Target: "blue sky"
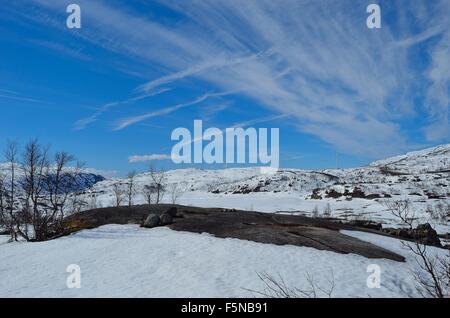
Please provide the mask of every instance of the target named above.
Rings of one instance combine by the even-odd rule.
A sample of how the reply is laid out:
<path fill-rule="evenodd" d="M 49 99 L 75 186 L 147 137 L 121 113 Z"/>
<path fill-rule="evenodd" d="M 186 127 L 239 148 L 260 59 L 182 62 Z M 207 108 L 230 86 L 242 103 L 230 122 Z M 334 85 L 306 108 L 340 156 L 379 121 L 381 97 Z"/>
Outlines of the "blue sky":
<path fill-rule="evenodd" d="M 224 128 L 247 122 L 254 127 L 280 128 L 280 159 L 282 167 L 309 168 L 335 167 L 338 152 L 340 167 L 361 166 L 379 158 L 449 142 L 450 66 L 450 1 L 401 0 L 387 1 L 321 0 L 317 1 L 215 0 L 120 1 L 116 0 L 19 1 L 2 4 L 0 11 L 0 147 L 4 147 L 7 140 L 15 140 L 22 144 L 34 136 L 54 149 L 72 152 L 91 167 L 123 174 L 128 170 L 143 170 L 149 163 L 128 163 L 128 157 L 135 155 L 169 154 L 174 143 L 170 138 L 172 130 L 178 127 L 192 128 L 194 119 L 202 119 L 205 127 Z M 78 30 L 66 28 L 66 8 L 72 2 L 81 6 L 82 28 Z M 382 29 L 368 29 L 366 8 L 371 2 L 380 4 L 382 11 Z M 175 167 L 168 161 L 159 161 L 152 164 L 168 168 Z"/>

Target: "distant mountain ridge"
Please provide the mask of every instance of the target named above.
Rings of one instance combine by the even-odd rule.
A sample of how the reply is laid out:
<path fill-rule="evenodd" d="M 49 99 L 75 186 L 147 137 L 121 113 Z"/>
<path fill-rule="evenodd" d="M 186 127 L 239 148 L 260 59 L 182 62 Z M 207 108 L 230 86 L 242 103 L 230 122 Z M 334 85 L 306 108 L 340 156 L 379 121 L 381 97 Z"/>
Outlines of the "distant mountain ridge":
<path fill-rule="evenodd" d="M 75 192 L 82 191 L 86 189 L 90 188 L 99 182 L 106 180 L 106 178 L 99 174 L 94 173 L 87 169 L 82 169 L 81 172 L 77 172 L 76 177 L 76 181 L 70 190 L 71 192 Z M 0 163 L 0 174 L 8 178 L 10 175 L 10 164 L 6 163 Z M 20 165 L 16 165 L 15 170 L 16 178 L 16 182 L 19 184 L 24 175 Z M 66 170 L 69 171 L 73 171 L 73 168 L 68 167 Z"/>

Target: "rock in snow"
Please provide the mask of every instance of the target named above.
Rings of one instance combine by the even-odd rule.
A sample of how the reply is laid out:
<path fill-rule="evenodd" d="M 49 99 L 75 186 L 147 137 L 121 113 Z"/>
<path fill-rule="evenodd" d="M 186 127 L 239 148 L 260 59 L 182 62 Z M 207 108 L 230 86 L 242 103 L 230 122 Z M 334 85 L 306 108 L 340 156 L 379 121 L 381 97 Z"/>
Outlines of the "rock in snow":
<path fill-rule="evenodd" d="M 143 224 L 143 227 L 148 228 L 153 228 L 158 226 L 159 224 L 160 226 L 160 218 L 159 216 L 154 214 L 150 214 L 145 220 Z"/>
<path fill-rule="evenodd" d="M 415 229 L 393 229 L 391 228 L 383 229 L 383 231 L 391 235 L 406 239 L 413 240 L 417 241 L 422 244 L 439 247 L 442 247 L 442 245 L 436 230 L 433 229 L 429 223 L 425 223 L 427 224 L 422 224 L 418 225 Z"/>
<path fill-rule="evenodd" d="M 173 218 L 177 216 L 178 211 L 176 207 L 172 207 L 170 208 L 164 213 L 172 217 Z"/>
<path fill-rule="evenodd" d="M 163 213 L 160 217 L 160 224 L 163 225 L 168 225 L 172 223 L 173 221 L 173 217 L 169 214 L 166 212 L 167 213 Z"/>

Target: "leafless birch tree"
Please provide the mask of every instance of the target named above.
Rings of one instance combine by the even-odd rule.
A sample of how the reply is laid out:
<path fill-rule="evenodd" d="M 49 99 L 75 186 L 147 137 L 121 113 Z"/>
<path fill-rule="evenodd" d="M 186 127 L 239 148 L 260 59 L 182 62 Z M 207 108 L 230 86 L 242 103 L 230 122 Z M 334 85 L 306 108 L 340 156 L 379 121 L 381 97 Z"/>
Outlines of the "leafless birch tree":
<path fill-rule="evenodd" d="M 150 174 L 153 184 L 155 188 L 155 203 L 158 204 L 161 202 L 164 196 L 166 190 L 167 184 L 166 186 L 167 181 L 166 174 L 164 170 L 157 170 L 153 167 L 150 167 Z"/>

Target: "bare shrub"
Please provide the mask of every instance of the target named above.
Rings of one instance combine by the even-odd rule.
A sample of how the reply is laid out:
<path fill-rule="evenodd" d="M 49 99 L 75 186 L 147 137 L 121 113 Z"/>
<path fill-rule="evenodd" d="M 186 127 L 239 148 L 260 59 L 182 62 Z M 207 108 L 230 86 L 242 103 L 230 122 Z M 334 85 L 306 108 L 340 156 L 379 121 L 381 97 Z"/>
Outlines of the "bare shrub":
<path fill-rule="evenodd" d="M 218 187 L 217 188 L 217 184 L 216 182 L 212 182 L 207 184 L 206 183 L 207 192 L 212 192 L 216 191 Z"/>
<path fill-rule="evenodd" d="M 408 226 L 408 228 L 413 229 L 416 219 L 414 211 L 410 209 L 410 201 L 408 200 L 398 200 L 394 201 L 386 201 L 382 203 L 387 207 L 387 208 L 393 216 L 394 216 L 404 225 Z"/>
<path fill-rule="evenodd" d="M 335 284 L 334 274 L 332 270 L 330 275 L 327 279 L 327 286 L 323 287 L 315 282 L 314 277 L 307 272 L 305 275 L 307 282 L 307 286 L 301 288 L 289 286 L 285 281 L 281 275 L 275 277 L 265 272 L 263 273 L 257 273 L 258 277 L 264 284 L 264 289 L 260 291 L 245 289 L 260 296 L 271 298 L 322 298 L 326 297 L 331 298 L 334 291 Z"/>
<path fill-rule="evenodd" d="M 317 205 L 316 205 L 313 210 L 312 213 L 312 215 L 314 218 L 318 218 L 320 215 L 319 209 Z"/>
<path fill-rule="evenodd" d="M 450 295 L 450 250 L 446 256 L 432 255 L 428 255 L 427 246 L 416 242 L 414 244 L 410 243 L 404 243 L 405 246 L 416 255 L 416 260 L 420 269 L 414 272 L 414 276 L 418 286 L 417 290 L 423 297 L 440 298 L 448 298 Z"/>
<path fill-rule="evenodd" d="M 406 242 L 402 241 L 402 245 L 413 253 L 419 268 L 413 272 L 414 278 L 417 283 L 417 290 L 423 297 L 440 298 L 447 298 L 450 294 L 450 250 L 446 256 L 435 254 L 431 255 L 429 254 L 427 245 L 421 244 L 418 237 L 414 237 L 412 242 Z M 402 224 L 413 230 L 415 220 L 416 220 L 414 211 L 410 210 L 410 203 L 406 200 L 391 202 L 387 205 L 392 214 L 399 219 Z"/>
<path fill-rule="evenodd" d="M 426 209 L 426 213 L 430 215 L 431 219 L 436 220 L 439 218 L 437 217 L 435 209 L 430 205 L 427 205 Z"/>
<path fill-rule="evenodd" d="M 323 212 L 323 216 L 327 218 L 331 217 L 332 212 L 331 207 L 329 203 L 328 202 Z"/>
<path fill-rule="evenodd" d="M 447 219 L 450 215 L 450 204 L 448 203 L 447 203 L 440 202 L 436 205 L 434 214 L 435 216 L 435 220 L 441 223 L 442 224 L 447 224 Z"/>

